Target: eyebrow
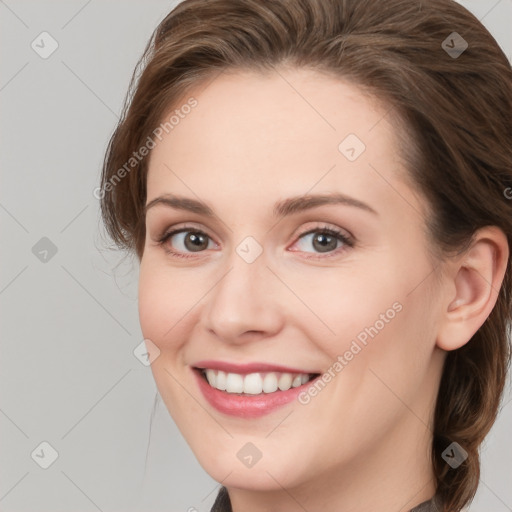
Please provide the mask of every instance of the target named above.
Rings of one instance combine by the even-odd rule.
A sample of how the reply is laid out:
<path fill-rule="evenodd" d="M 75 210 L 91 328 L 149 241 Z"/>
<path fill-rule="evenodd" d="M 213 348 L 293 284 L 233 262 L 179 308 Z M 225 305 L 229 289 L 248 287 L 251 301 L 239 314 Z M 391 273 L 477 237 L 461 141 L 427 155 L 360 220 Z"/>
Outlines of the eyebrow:
<path fill-rule="evenodd" d="M 376 211 L 367 204 L 359 200 L 340 193 L 326 194 L 306 195 L 291 197 L 280 201 L 275 204 L 273 210 L 273 215 L 280 218 L 291 215 L 317 207 L 325 205 L 341 205 L 350 206 L 378 215 Z M 145 207 L 145 212 L 157 205 L 164 205 L 175 209 L 187 211 L 209 217 L 215 217 L 213 210 L 205 203 L 201 201 L 186 197 L 169 194 L 158 197 L 150 201 Z"/>

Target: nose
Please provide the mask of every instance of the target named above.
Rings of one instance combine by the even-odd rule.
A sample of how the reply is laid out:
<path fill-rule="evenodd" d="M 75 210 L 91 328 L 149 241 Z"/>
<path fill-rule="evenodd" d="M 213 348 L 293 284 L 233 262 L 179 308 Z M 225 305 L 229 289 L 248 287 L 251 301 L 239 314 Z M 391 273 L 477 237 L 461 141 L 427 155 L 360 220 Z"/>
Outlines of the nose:
<path fill-rule="evenodd" d="M 206 296 L 207 301 L 201 313 L 201 323 L 210 333 L 224 342 L 234 344 L 242 344 L 276 335 L 282 328 L 286 307 L 280 301 L 285 300 L 283 285 L 270 269 L 266 266 L 266 261 L 262 255 L 250 264 L 245 261 L 235 252 L 230 260 L 230 266 L 217 283 Z"/>

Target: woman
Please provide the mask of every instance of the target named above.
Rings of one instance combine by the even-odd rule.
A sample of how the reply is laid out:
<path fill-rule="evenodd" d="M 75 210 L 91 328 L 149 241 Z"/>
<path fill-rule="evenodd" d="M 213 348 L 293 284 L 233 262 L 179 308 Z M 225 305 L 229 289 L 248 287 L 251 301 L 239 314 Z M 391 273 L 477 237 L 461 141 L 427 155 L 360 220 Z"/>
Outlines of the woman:
<path fill-rule="evenodd" d="M 512 281 L 509 249 L 512 238 L 512 74 L 510 64 L 491 35 L 472 14 L 452 0 L 184 0 L 159 24 L 134 75 L 124 114 L 110 141 L 102 176 L 102 212 L 109 234 L 119 246 L 135 253 L 140 261 L 139 314 L 156 384 L 168 410 L 204 469 L 222 485 L 213 511 L 236 511 L 459 511 L 471 501 L 479 484 L 479 446 L 495 421 L 510 359 L 507 331 L 511 318 Z"/>

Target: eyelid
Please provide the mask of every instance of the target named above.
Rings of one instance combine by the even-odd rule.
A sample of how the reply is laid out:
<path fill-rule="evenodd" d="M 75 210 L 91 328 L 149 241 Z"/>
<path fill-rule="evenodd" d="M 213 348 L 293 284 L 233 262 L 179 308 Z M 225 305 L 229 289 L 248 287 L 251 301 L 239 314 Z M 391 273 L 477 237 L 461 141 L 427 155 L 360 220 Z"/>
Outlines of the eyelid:
<path fill-rule="evenodd" d="M 168 227 L 159 232 L 159 233 L 156 237 L 158 241 L 160 241 L 165 238 L 172 234 L 176 234 L 183 231 L 191 231 L 201 233 L 208 236 L 212 241 L 216 241 L 208 232 L 208 231 L 201 227 L 197 227 L 196 225 L 192 225 L 188 223 L 184 223 L 186 224 Z"/>
<path fill-rule="evenodd" d="M 319 222 L 318 224 L 310 228 L 304 230 L 300 230 L 294 235 L 297 239 L 313 232 L 326 231 L 328 232 L 331 231 L 338 236 L 342 236 L 342 237 L 355 243 L 355 238 L 349 230 L 348 230 L 326 222 Z"/>

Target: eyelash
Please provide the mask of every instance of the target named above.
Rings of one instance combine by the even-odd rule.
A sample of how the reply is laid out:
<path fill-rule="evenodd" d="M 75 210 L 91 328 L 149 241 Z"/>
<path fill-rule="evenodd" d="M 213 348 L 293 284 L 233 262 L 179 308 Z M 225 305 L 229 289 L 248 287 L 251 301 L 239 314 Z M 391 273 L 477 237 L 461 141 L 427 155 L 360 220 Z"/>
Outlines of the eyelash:
<path fill-rule="evenodd" d="M 343 246 L 338 248 L 333 251 L 326 253 L 322 256 L 305 256 L 306 259 L 322 259 L 337 255 L 349 248 L 353 248 L 355 244 L 352 239 L 340 231 L 324 225 L 316 227 L 298 235 L 298 240 L 312 233 L 320 233 L 332 236 L 342 242 Z M 207 237 L 211 240 L 208 234 L 198 229 L 191 227 L 184 226 L 182 227 L 165 233 L 157 239 L 157 244 L 163 247 L 166 253 L 167 253 L 173 257 L 182 258 L 193 258 L 193 256 L 169 249 L 168 247 L 164 245 L 170 238 L 176 234 L 184 232 L 189 232 Z M 296 253 L 301 251 L 292 251 Z"/>

